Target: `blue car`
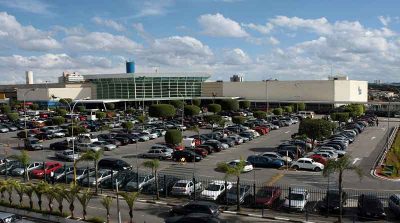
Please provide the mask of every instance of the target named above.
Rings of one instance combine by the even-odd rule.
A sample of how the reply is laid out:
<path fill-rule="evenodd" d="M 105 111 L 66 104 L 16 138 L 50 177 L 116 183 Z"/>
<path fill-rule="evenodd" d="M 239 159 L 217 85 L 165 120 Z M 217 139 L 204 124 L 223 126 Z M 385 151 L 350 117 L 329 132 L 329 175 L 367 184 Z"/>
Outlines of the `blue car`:
<path fill-rule="evenodd" d="M 279 168 L 283 166 L 284 166 L 284 162 L 282 160 L 274 159 L 267 157 L 255 155 L 252 155 L 247 158 L 247 161 L 251 163 L 254 167 L 260 167 L 275 168 Z"/>

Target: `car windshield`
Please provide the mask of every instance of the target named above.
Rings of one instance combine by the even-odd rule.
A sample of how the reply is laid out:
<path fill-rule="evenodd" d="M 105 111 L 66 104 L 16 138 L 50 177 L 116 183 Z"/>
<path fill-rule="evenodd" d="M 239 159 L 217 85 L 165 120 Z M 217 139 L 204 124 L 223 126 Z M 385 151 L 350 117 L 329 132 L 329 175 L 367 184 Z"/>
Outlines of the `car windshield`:
<path fill-rule="evenodd" d="M 221 187 L 221 185 L 215 184 L 211 184 L 207 186 L 206 190 L 213 191 L 219 191 Z"/>
<path fill-rule="evenodd" d="M 326 198 L 325 196 L 325 200 L 328 199 L 330 200 L 328 201 L 338 201 L 339 199 L 339 193 L 337 192 L 328 192 Z"/>
<path fill-rule="evenodd" d="M 85 169 L 77 169 L 76 172 L 77 175 L 82 175 L 85 171 Z"/>
<path fill-rule="evenodd" d="M 175 187 L 186 187 L 187 185 L 187 183 L 177 183 L 176 182 Z"/>
<path fill-rule="evenodd" d="M 292 200 L 300 200 L 298 201 L 304 200 L 304 195 L 302 194 L 292 193 L 291 195 L 290 193 L 289 199 Z"/>
<path fill-rule="evenodd" d="M 229 191 L 230 194 L 238 194 L 236 193 L 237 191 L 237 187 L 235 186 L 233 186 Z M 245 188 L 241 187 L 240 187 L 239 191 L 240 190 L 239 194 L 243 194 L 245 190 Z"/>
<path fill-rule="evenodd" d="M 39 141 L 37 140 L 34 140 L 30 141 L 30 144 L 39 144 Z"/>
<path fill-rule="evenodd" d="M 272 197 L 273 191 L 271 190 L 259 190 L 257 193 L 257 197 Z"/>
<path fill-rule="evenodd" d="M 64 168 L 60 168 L 56 170 L 55 173 L 64 173 L 65 168 L 64 170 Z"/>

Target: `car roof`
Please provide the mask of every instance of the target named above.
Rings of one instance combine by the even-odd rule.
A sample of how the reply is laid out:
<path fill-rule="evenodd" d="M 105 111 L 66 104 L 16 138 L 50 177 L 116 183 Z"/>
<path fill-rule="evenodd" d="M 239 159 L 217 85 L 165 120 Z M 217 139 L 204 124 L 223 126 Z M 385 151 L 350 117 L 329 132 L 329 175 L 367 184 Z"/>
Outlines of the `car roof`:
<path fill-rule="evenodd" d="M 311 161 L 313 160 L 310 158 L 299 158 L 298 161 L 300 160 L 304 160 Z"/>
<path fill-rule="evenodd" d="M 215 180 L 217 181 L 213 181 L 209 184 L 219 184 L 217 185 L 225 184 L 225 181 L 219 180 Z M 226 182 L 229 183 L 230 185 L 230 182 Z"/>
<path fill-rule="evenodd" d="M 293 188 L 291 192 L 294 193 L 305 193 L 308 191 L 306 189 L 302 188 Z"/>
<path fill-rule="evenodd" d="M 190 180 L 180 180 L 175 183 L 188 183 L 193 181 Z"/>
<path fill-rule="evenodd" d="M 15 215 L 16 214 L 4 212 L 0 212 L 0 218 L 2 219 L 10 217 Z"/>

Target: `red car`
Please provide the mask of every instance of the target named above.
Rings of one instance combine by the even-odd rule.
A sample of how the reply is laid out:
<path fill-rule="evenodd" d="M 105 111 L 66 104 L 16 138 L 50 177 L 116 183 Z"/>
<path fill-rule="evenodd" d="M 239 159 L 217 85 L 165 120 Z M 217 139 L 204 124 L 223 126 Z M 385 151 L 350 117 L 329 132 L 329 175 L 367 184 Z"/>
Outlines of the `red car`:
<path fill-rule="evenodd" d="M 314 160 L 314 161 L 322 164 L 325 166 L 327 163 L 328 159 L 322 156 L 317 154 L 314 154 L 308 157 Z"/>
<path fill-rule="evenodd" d="M 206 157 L 208 154 L 208 152 L 205 148 L 197 147 L 193 149 L 189 149 L 189 150 L 193 151 L 197 154 L 203 157 Z"/>
<path fill-rule="evenodd" d="M 58 169 L 62 167 L 62 164 L 58 162 L 47 162 L 46 161 L 44 171 L 43 168 L 33 170 L 31 173 L 34 178 L 44 178 L 44 174 L 49 175 L 50 175 L 51 172 L 55 172 Z"/>
<path fill-rule="evenodd" d="M 274 204 L 276 204 L 279 200 L 282 193 L 282 192 L 281 188 L 272 186 L 265 186 L 267 187 L 262 187 L 261 189 L 257 191 L 256 196 L 256 201 L 255 201 L 257 206 L 262 206 L 272 208 Z"/>

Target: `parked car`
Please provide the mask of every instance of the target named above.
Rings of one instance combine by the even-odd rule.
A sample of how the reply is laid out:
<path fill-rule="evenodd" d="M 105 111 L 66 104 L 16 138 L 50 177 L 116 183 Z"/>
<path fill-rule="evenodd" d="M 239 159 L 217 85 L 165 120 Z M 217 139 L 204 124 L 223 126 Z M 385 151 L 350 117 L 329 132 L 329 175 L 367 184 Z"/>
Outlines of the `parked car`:
<path fill-rule="evenodd" d="M 320 163 L 324 165 L 326 165 L 328 161 L 328 159 L 319 154 L 313 154 L 311 155 L 306 158 L 310 158 L 316 162 Z"/>
<path fill-rule="evenodd" d="M 34 138 L 27 138 L 24 142 L 25 148 L 29 150 L 41 150 L 43 149 L 43 145 L 38 139 Z"/>
<path fill-rule="evenodd" d="M 84 152 L 88 151 L 92 151 L 96 152 L 101 150 L 103 149 L 99 146 L 95 145 L 91 143 L 79 143 L 76 145 L 76 149 L 79 151 L 83 151 Z"/>
<path fill-rule="evenodd" d="M 339 191 L 337 190 L 328 190 L 325 197 L 324 198 L 320 203 L 319 201 L 318 209 L 322 212 L 328 211 L 332 213 L 337 213 L 339 212 L 340 204 L 340 198 Z M 342 208 L 347 202 L 347 197 L 348 199 L 347 193 L 343 191 L 342 194 Z"/>
<path fill-rule="evenodd" d="M 99 184 L 103 181 L 109 178 L 111 178 L 111 172 L 113 171 L 113 174 L 115 174 L 118 172 L 116 171 L 106 169 L 99 169 L 97 173 L 97 184 Z M 89 174 L 89 177 L 85 177 L 80 181 L 83 186 L 88 186 L 95 187 L 96 185 L 96 178 L 95 171 Z"/>
<path fill-rule="evenodd" d="M 130 164 L 123 160 L 115 158 L 107 157 L 109 158 L 103 158 L 103 159 L 99 161 L 98 166 L 99 169 L 110 169 L 119 171 L 124 170 L 132 169 L 132 167 Z"/>
<path fill-rule="evenodd" d="M 389 199 L 388 204 L 389 208 L 396 216 L 400 216 L 400 194 L 394 194 L 389 197 Z"/>
<path fill-rule="evenodd" d="M 50 175 L 51 172 L 55 172 L 58 169 L 62 167 L 62 164 L 58 162 L 50 161 L 52 162 L 45 162 L 45 166 L 43 170 L 43 168 L 39 168 L 32 171 L 31 173 L 33 177 L 38 178 L 40 179 L 44 177 L 44 175 Z"/>
<path fill-rule="evenodd" d="M 249 172 L 253 170 L 253 165 L 248 161 L 243 161 L 245 162 L 245 166 L 243 168 L 243 172 Z M 226 163 L 232 167 L 234 167 L 238 165 L 238 163 L 239 165 L 241 161 L 239 160 L 234 160 Z"/>
<path fill-rule="evenodd" d="M 281 160 L 274 159 L 267 157 L 255 155 L 250 155 L 247 159 L 247 161 L 251 163 L 253 166 L 254 167 L 258 167 L 275 168 L 279 168 L 283 166 L 284 166 L 284 162 Z"/>
<path fill-rule="evenodd" d="M 200 199 L 216 201 L 225 191 L 227 188 L 228 190 L 232 187 L 232 183 L 231 182 L 227 182 L 226 181 L 227 185 L 225 185 L 225 181 L 212 181 L 200 194 Z"/>
<path fill-rule="evenodd" d="M 118 182 L 118 188 L 120 189 L 124 188 L 127 183 L 134 177 L 138 174 L 130 170 L 122 170 L 120 171 L 119 171 L 111 178 L 106 179 L 101 182 L 100 185 L 103 188 L 111 189 L 115 189 L 117 185 L 116 186 L 116 182 Z"/>
<path fill-rule="evenodd" d="M 250 196 L 251 189 L 250 185 L 240 185 L 239 190 L 239 201 L 241 204 L 245 202 Z M 235 183 L 227 192 L 226 197 L 227 202 L 231 204 L 236 204 L 237 202 L 237 187 Z"/>
<path fill-rule="evenodd" d="M 62 140 L 64 141 L 55 142 L 50 144 L 49 148 L 52 150 L 67 150 L 72 148 L 72 143 L 70 143 L 66 140 Z"/>
<path fill-rule="evenodd" d="M 181 151 L 174 151 L 174 153 L 172 155 L 172 160 L 177 161 L 182 160 L 183 157 L 185 161 L 192 162 L 195 160 L 197 162 L 201 160 L 203 158 L 194 152 L 189 150 L 183 150 Z"/>
<path fill-rule="evenodd" d="M 256 194 L 256 201 L 255 199 L 256 206 L 260 206 L 272 208 L 271 207 L 278 202 L 282 193 L 282 192 L 281 188 L 273 186 L 267 186 L 259 189 Z"/>
<path fill-rule="evenodd" d="M 210 214 L 200 213 L 192 213 L 182 216 L 176 216 L 170 217 L 165 219 L 165 223 L 186 223 L 190 222 L 197 223 L 224 223 L 227 221 L 223 220 L 222 220 Z"/>
<path fill-rule="evenodd" d="M 269 157 L 273 159 L 275 159 L 282 160 L 285 164 L 286 165 L 290 164 L 292 161 L 292 159 L 288 156 L 283 156 L 276 152 L 265 152 L 261 154 L 262 156 Z"/>
<path fill-rule="evenodd" d="M 5 174 L 9 175 L 11 170 L 15 168 L 21 167 L 23 165 L 18 161 L 11 161 L 6 164 L 8 165 L 4 165 L 0 166 L 0 174 L 4 175 Z"/>
<path fill-rule="evenodd" d="M 26 169 L 27 169 L 28 175 L 32 171 L 38 168 L 42 167 L 42 163 L 40 162 L 33 162 L 29 164 Z M 11 175 L 14 176 L 23 176 L 25 172 L 25 168 L 21 166 L 22 167 L 15 168 L 11 171 Z"/>
<path fill-rule="evenodd" d="M 155 179 L 153 175 L 149 174 L 135 174 L 133 178 L 125 185 L 125 189 L 128 191 L 138 191 L 142 190 L 143 187 L 154 182 Z"/>
<path fill-rule="evenodd" d="M 117 148 L 117 146 L 113 144 L 109 143 L 105 141 L 98 141 L 96 142 L 91 143 L 93 144 L 93 145 L 101 147 L 103 150 L 107 151 L 111 151 Z"/>
<path fill-rule="evenodd" d="M 195 190 L 198 191 L 200 190 L 202 185 L 201 182 L 196 182 L 196 186 L 192 180 L 180 180 L 176 182 L 172 188 L 171 194 L 174 195 L 191 195 Z"/>
<path fill-rule="evenodd" d="M 324 169 L 324 165 L 313 160 L 314 159 L 308 158 L 301 158 L 296 161 L 293 161 L 291 165 L 291 168 L 296 170 L 299 169 L 303 169 L 317 171 L 321 171 Z"/>
<path fill-rule="evenodd" d="M 55 153 L 55 157 L 58 159 L 69 161 L 71 161 L 71 162 L 80 158 L 80 155 L 77 153 L 75 152 L 74 154 L 73 150 L 66 150 L 62 151 L 59 151 Z"/>
<path fill-rule="evenodd" d="M 286 196 L 284 203 L 283 202 L 283 207 L 287 209 L 290 209 L 302 212 L 305 211 L 305 207 L 308 201 L 309 197 L 308 191 L 306 189 L 300 188 L 293 188 L 291 191 L 291 192 L 287 198 Z"/>
<path fill-rule="evenodd" d="M 170 210 L 169 214 L 173 216 L 176 215 L 186 215 L 194 213 L 202 213 L 209 214 L 213 216 L 218 216 L 220 213 L 219 206 L 212 202 L 202 201 L 190 201 L 190 202 L 183 205 L 179 205 L 175 206 Z"/>
<path fill-rule="evenodd" d="M 94 168 L 77 168 L 76 171 L 76 179 L 78 182 L 84 178 L 85 177 L 91 172 L 94 172 Z M 66 176 L 66 182 L 69 183 L 73 182 L 74 178 L 74 174 L 72 173 L 71 173 Z"/>
<path fill-rule="evenodd" d="M 25 219 L 19 215 L 11 213 L 4 212 L 0 212 L 0 222 L 3 223 L 33 223 L 35 222 L 31 221 Z"/>
<path fill-rule="evenodd" d="M 55 181 L 60 182 L 64 182 L 65 184 L 65 179 L 66 175 L 67 175 L 73 172 L 73 166 L 64 166 L 58 169 L 54 172 L 54 177 Z M 50 179 L 47 180 L 50 181 Z"/>
<path fill-rule="evenodd" d="M 155 159 L 163 160 L 170 159 L 172 156 L 172 154 L 168 152 L 161 149 L 151 149 L 145 153 L 139 154 L 139 157 Z"/>
<path fill-rule="evenodd" d="M 377 218 L 382 219 L 386 218 L 386 215 L 382 201 L 375 195 L 371 194 L 362 194 L 358 196 L 357 214 L 359 218 L 368 218 L 366 219 Z"/>

